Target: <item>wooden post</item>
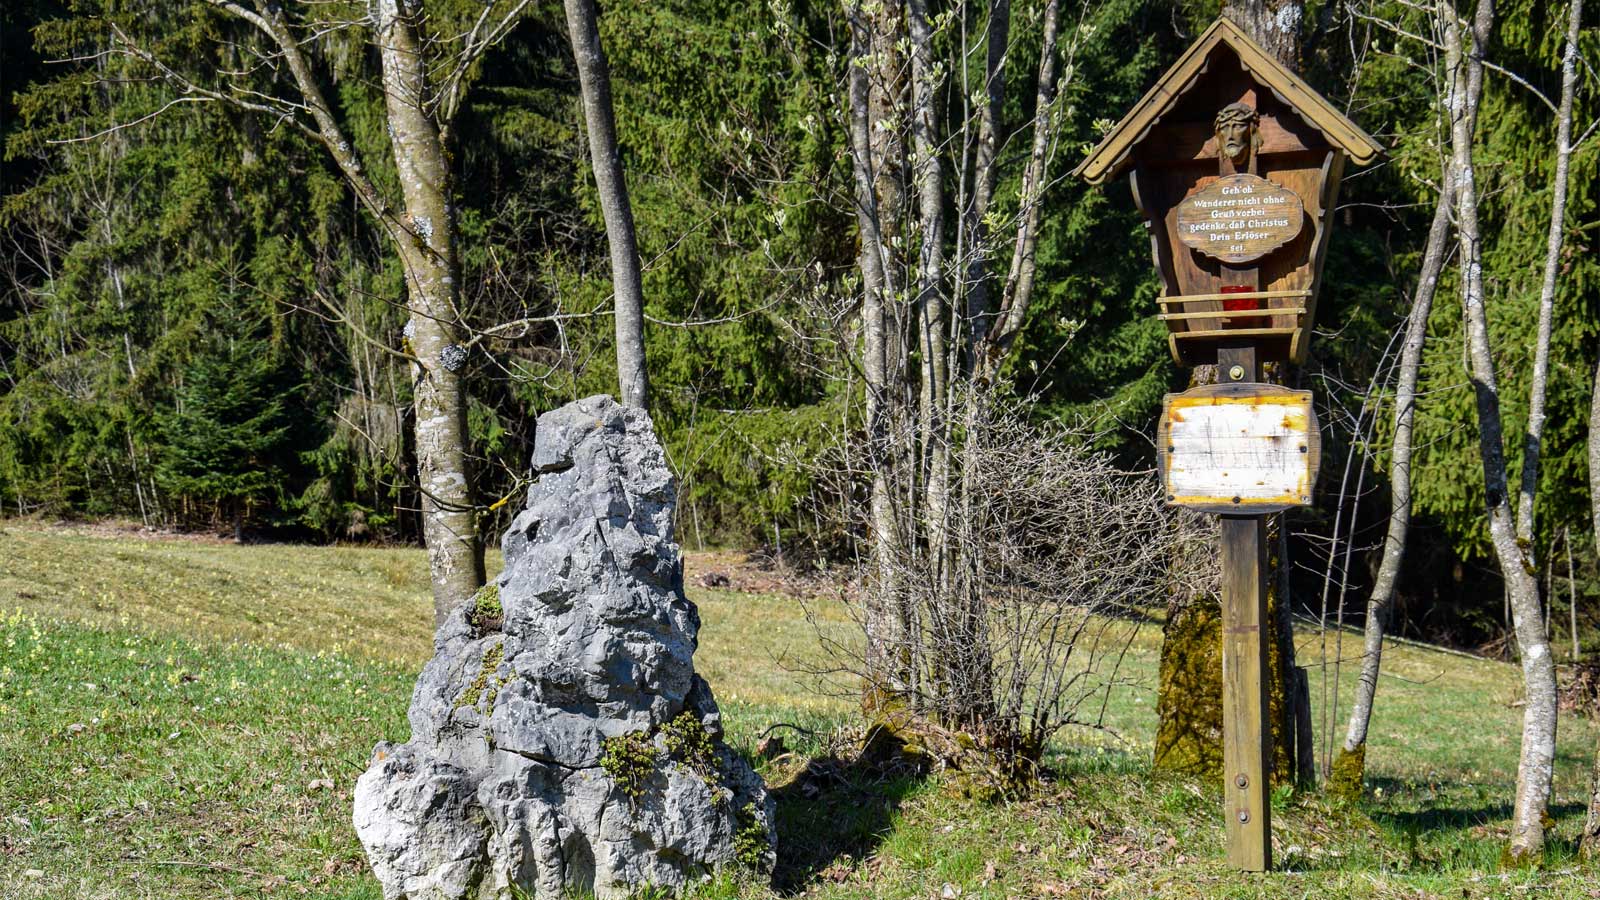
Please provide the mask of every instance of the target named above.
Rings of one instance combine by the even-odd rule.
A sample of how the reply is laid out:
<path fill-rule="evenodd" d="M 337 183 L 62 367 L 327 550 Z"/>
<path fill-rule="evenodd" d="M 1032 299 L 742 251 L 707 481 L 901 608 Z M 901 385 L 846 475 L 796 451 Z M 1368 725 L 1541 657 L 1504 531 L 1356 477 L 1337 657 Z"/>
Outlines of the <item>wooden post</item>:
<path fill-rule="evenodd" d="M 1310 504 L 1321 455 L 1311 393 L 1262 384 L 1261 363 L 1297 364 L 1305 361 L 1332 220 L 1331 209 L 1347 159 L 1364 166 L 1378 158 L 1384 148 L 1241 29 L 1224 17 L 1207 29 L 1073 171 L 1095 185 L 1129 171 L 1135 200 L 1144 215 L 1164 293 L 1159 299 L 1172 355 L 1180 366 L 1218 365 L 1217 382 L 1165 397 L 1159 437 L 1167 503 L 1221 516 L 1223 601 L 1223 745 L 1228 863 L 1241 870 L 1271 869 L 1269 690 L 1265 515 Z M 1292 669 L 1292 639 L 1284 640 L 1286 672 Z M 1287 696 L 1300 697 L 1298 682 Z"/>
<path fill-rule="evenodd" d="M 1271 737 L 1267 684 L 1267 648 L 1264 640 L 1267 615 L 1267 570 L 1265 517 L 1258 515 L 1223 515 L 1221 537 L 1223 650 L 1224 808 L 1228 862 L 1245 871 L 1268 871 L 1271 867 L 1270 781 Z M 1259 373 L 1256 347 L 1250 341 L 1218 347 L 1218 379 L 1224 383 L 1258 381 Z"/>

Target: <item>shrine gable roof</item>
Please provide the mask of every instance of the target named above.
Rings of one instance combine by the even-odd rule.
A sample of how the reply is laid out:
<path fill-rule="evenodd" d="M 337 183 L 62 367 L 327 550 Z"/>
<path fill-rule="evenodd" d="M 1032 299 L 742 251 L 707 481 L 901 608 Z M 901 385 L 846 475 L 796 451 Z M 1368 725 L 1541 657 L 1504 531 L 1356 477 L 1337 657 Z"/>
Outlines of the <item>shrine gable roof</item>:
<path fill-rule="evenodd" d="M 1383 148 L 1377 141 L 1341 113 L 1297 75 L 1284 66 L 1232 22 L 1220 17 L 1166 72 L 1071 173 L 1097 185 L 1117 176 L 1129 164 L 1134 149 L 1150 135 L 1151 131 L 1207 73 L 1223 49 L 1230 50 L 1248 75 L 1267 89 L 1357 165 L 1365 165 L 1375 160 Z"/>

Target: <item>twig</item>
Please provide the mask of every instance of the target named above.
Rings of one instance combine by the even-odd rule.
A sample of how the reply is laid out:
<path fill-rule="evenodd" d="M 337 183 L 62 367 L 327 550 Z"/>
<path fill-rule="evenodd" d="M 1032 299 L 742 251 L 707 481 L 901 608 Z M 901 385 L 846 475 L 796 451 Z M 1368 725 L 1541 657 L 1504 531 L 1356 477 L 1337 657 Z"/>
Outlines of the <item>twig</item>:
<path fill-rule="evenodd" d="M 158 866 L 187 867 L 200 868 L 262 878 L 269 878 L 278 877 L 257 871 L 215 863 L 181 860 L 148 860 L 125 856 L 123 861 Z"/>
<path fill-rule="evenodd" d="M 761 733 L 757 739 L 758 741 L 766 738 L 775 730 L 779 728 L 788 728 L 808 736 L 815 737 L 819 736 L 817 732 L 791 723 L 779 722 L 770 726 Z"/>

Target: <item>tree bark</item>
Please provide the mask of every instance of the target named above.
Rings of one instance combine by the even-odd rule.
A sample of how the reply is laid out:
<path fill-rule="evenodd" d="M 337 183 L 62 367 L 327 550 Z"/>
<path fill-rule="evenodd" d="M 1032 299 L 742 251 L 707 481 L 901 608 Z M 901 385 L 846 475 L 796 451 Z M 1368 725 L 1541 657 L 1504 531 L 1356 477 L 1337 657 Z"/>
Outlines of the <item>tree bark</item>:
<path fill-rule="evenodd" d="M 1439 13 L 1445 20 L 1447 66 L 1451 74 L 1452 163 L 1461 267 L 1461 297 L 1479 421 L 1479 439 L 1490 537 L 1504 578 L 1521 659 L 1526 697 L 1509 858 L 1519 864 L 1536 864 L 1542 857 L 1554 759 L 1557 721 L 1557 693 L 1553 661 L 1545 634 L 1539 588 L 1528 558 L 1518 543 L 1507 481 L 1498 386 L 1487 321 L 1472 141 L 1483 81 L 1483 59 L 1493 22 L 1493 0 L 1480 0 L 1471 25 L 1471 51 L 1465 50 L 1461 24 L 1449 4 L 1441 3 Z"/>
<path fill-rule="evenodd" d="M 992 202 L 998 171 L 999 125 L 1004 103 L 1005 89 L 1004 65 L 1008 54 L 1010 23 L 1010 0 L 995 0 L 990 9 L 986 36 L 985 103 L 981 110 L 973 166 L 973 193 L 965 224 L 970 256 L 967 276 L 969 289 L 967 310 L 969 345 L 964 356 L 969 372 L 976 371 L 974 349 L 985 343 L 992 313 L 988 280 L 989 232 L 984 220 Z"/>
<path fill-rule="evenodd" d="M 615 304 L 615 332 L 619 389 L 623 405 L 644 409 L 650 408 L 643 328 L 642 274 L 630 201 L 618 145 L 607 62 L 598 31 L 598 11 L 594 0 L 564 0 L 567 21 L 579 77 L 593 170 L 610 248 Z"/>
<path fill-rule="evenodd" d="M 1363 784 L 1365 743 L 1379 676 L 1385 629 L 1405 551 L 1411 511 L 1411 478 L 1412 440 L 1419 373 L 1431 307 L 1447 255 L 1450 232 L 1450 172 L 1447 164 L 1442 171 L 1440 194 L 1426 243 L 1401 357 L 1395 403 L 1394 433 L 1390 471 L 1391 511 L 1381 564 L 1367 604 L 1362 665 L 1342 751 L 1330 774 L 1329 792 L 1352 800 L 1359 796 Z"/>
<path fill-rule="evenodd" d="M 1590 781 L 1590 794 L 1585 824 L 1580 840 L 1580 857 L 1586 860 L 1600 859 L 1600 747 L 1598 745 Z"/>
<path fill-rule="evenodd" d="M 1157 767 L 1211 777 L 1221 776 L 1223 733 L 1221 645 L 1224 637 L 1220 599 L 1213 593 L 1174 598 L 1163 634 L 1158 705 L 1159 722 L 1153 762 Z M 1264 623 L 1262 639 L 1267 645 L 1267 670 L 1262 676 L 1270 680 L 1268 720 L 1262 724 L 1271 731 L 1273 783 L 1293 785 L 1301 780 L 1300 724 L 1308 717 L 1300 712 L 1300 674 L 1296 661 L 1287 578 L 1270 577 L 1267 582 L 1268 617 Z M 1261 14 L 1262 3 L 1232 3 L 1223 10 L 1230 18 L 1292 70 L 1298 71 L 1297 32 L 1301 3 L 1276 1 L 1269 3 L 1272 15 Z M 1282 572 L 1289 564 L 1285 542 L 1273 542 L 1268 564 L 1273 571 Z M 1216 381 L 1214 367 L 1196 368 L 1191 386 Z"/>
<path fill-rule="evenodd" d="M 981 381 L 992 380 L 1022 327 L 1030 301 L 1036 267 L 1035 253 L 1037 245 L 1042 193 L 1047 179 L 1051 145 L 1059 124 L 1051 109 L 1056 93 L 1056 46 L 1058 38 L 1059 0 L 1048 0 L 1044 10 L 1043 39 L 1035 104 L 1034 130 L 1028 163 L 1025 167 L 1020 190 L 1020 222 L 1014 244 L 1010 266 L 993 327 L 986 332 L 987 344 L 974 370 Z"/>
<path fill-rule="evenodd" d="M 903 657 L 904 623 L 896 598 L 898 592 L 892 552 L 896 534 L 890 473 L 894 463 L 889 434 L 894 400 L 889 361 L 891 357 L 890 305 L 894 296 L 894 276 L 886 230 L 892 235 L 898 210 L 895 192 L 898 143 L 887 128 L 873 129 L 893 103 L 884 96 L 896 74 L 884 67 L 892 64 L 892 40 L 881 33 L 885 24 L 855 4 L 847 6 L 852 42 L 848 74 L 850 135 L 857 221 L 860 233 L 859 261 L 863 280 L 861 359 L 865 388 L 866 426 L 870 472 L 869 525 L 871 537 L 870 583 L 865 595 L 864 624 L 867 637 L 863 707 L 870 716 L 879 712 L 888 696 L 905 690 L 907 679 Z"/>
<path fill-rule="evenodd" d="M 1592 521 L 1592 534 L 1596 543 L 1597 552 L 1600 552 L 1600 363 L 1597 363 L 1592 389 L 1588 428 L 1588 472 Z M 1585 828 L 1581 841 L 1582 855 L 1587 859 L 1600 859 L 1600 741 L 1597 741 L 1596 757 Z M 1577 647 L 1575 612 L 1572 620 L 1574 648 Z M 1575 648 L 1574 659 L 1578 655 Z"/>
<path fill-rule="evenodd" d="M 451 609 L 472 596 L 485 581 L 484 562 L 468 475 L 466 411 L 456 269 L 456 229 L 449 203 L 449 169 L 437 122 L 426 110 L 426 65 L 414 17 L 419 13 L 396 0 L 377 0 L 373 7 L 376 40 L 382 60 L 383 84 L 392 146 L 405 205 L 404 231 L 396 236 L 410 297 L 409 337 L 416 364 L 414 400 L 418 480 L 423 496 L 423 529 L 429 557 L 436 623 Z"/>
<path fill-rule="evenodd" d="M 1555 173 L 1552 189 L 1552 204 L 1541 290 L 1534 367 L 1530 389 L 1529 413 L 1524 436 L 1517 519 L 1517 537 L 1532 566 L 1536 564 L 1535 506 L 1545 414 L 1553 317 L 1564 232 L 1564 218 L 1568 193 L 1572 135 L 1572 108 L 1577 78 L 1577 43 L 1580 35 L 1583 0 L 1571 0 L 1562 68 L 1562 88 L 1558 112 Z"/>
<path fill-rule="evenodd" d="M 918 227 L 920 238 L 917 273 L 917 309 L 920 359 L 919 430 L 925 496 L 922 505 L 922 524 L 927 537 L 931 581 L 943 584 L 944 541 L 943 527 L 948 499 L 949 452 L 945 429 L 945 411 L 948 388 L 946 358 L 944 286 L 944 220 L 943 167 L 940 153 L 937 117 L 938 77 L 933 56 L 931 24 L 926 0 L 909 0 L 909 31 L 911 47 L 912 95 L 913 175 L 918 201 Z"/>
<path fill-rule="evenodd" d="M 1223 15 L 1238 25 L 1267 51 L 1292 70 L 1299 71 L 1300 28 L 1304 12 L 1303 0 L 1228 0 L 1223 6 Z"/>

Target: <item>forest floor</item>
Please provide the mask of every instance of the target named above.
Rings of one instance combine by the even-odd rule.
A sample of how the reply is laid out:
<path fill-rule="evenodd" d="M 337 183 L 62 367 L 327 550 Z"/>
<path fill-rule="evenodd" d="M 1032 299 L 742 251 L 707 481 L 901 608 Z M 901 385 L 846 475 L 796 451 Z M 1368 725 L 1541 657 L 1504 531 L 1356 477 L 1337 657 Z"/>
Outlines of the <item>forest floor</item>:
<path fill-rule="evenodd" d="M 430 650 L 424 555 L 416 550 L 232 544 L 131 533 L 123 529 L 0 523 L 0 898 L 380 898 L 349 823 L 352 787 L 376 741 L 406 738 L 405 712 L 416 671 Z M 1050 750 L 1051 777 L 1026 800 L 993 804 L 964 799 L 941 778 L 888 778 L 843 767 L 821 788 L 779 787 L 780 863 L 772 888 L 724 880 L 698 892 L 705 898 L 1378 897 L 1600 897 L 1600 873 L 1573 859 L 1597 729 L 1579 718 L 1563 718 L 1555 787 L 1553 852 L 1542 871 L 1500 872 L 1518 749 L 1518 671 L 1511 665 L 1406 645 L 1389 650 L 1369 750 L 1369 791 L 1356 809 L 1332 806 L 1312 794 L 1277 794 L 1273 811 L 1279 873 L 1250 877 L 1227 869 L 1214 790 L 1187 779 L 1150 771 L 1159 626 L 1144 626 L 1135 637 L 1099 729 L 1069 730 Z M 794 753 L 762 765 L 770 783 L 781 784 L 852 727 L 851 703 L 798 672 L 825 666 L 817 630 L 847 638 L 849 621 L 816 584 L 797 585 L 731 554 L 690 554 L 686 582 L 705 619 L 697 663 L 723 705 L 731 742 L 747 751 L 774 724 Z M 1319 638 L 1298 636 L 1318 702 Z M 1360 640 L 1347 634 L 1342 653 L 1357 656 Z M 1354 665 L 1342 670 L 1346 699 Z"/>

